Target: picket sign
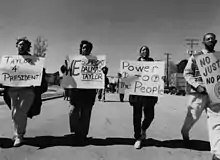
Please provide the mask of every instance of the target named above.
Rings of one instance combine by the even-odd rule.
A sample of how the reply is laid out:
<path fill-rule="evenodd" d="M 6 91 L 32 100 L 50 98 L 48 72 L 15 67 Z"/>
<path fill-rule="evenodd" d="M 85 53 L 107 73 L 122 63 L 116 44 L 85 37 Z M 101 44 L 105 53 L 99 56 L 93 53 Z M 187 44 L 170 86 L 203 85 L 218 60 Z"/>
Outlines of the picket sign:
<path fill-rule="evenodd" d="M 157 62 L 139 61 L 122 60 L 120 64 L 120 73 L 122 74 L 122 78 L 119 89 L 119 93 L 124 93 L 133 95 L 152 96 L 163 96 L 164 92 L 164 83 L 163 79 L 164 75 L 164 69 L 165 63 L 156 61 Z"/>
<path fill-rule="evenodd" d="M 106 64 L 106 56 L 104 55 L 93 56 L 93 55 L 86 56 L 78 55 L 71 55 L 67 56 L 65 61 L 65 65 L 67 69 L 67 72 L 63 74 L 63 78 L 61 82 L 61 86 L 64 88 L 75 88 L 94 89 L 99 89 L 104 88 L 104 83 L 105 83 L 104 79 L 104 75 L 102 71 L 102 69 Z"/>
<path fill-rule="evenodd" d="M 41 84 L 43 67 L 44 67 L 44 62 L 45 58 L 33 56 L 25 55 L 26 56 L 16 55 L 4 55 L 1 57 L 0 66 L 0 83 L 4 85 L 4 86 L 19 87 L 38 86 L 42 85 Z"/>
<path fill-rule="evenodd" d="M 214 52 L 216 53 L 201 54 L 197 54 L 199 55 L 195 56 L 196 62 L 206 88 L 206 89 L 211 101 L 214 103 L 220 103 L 220 52 Z"/>

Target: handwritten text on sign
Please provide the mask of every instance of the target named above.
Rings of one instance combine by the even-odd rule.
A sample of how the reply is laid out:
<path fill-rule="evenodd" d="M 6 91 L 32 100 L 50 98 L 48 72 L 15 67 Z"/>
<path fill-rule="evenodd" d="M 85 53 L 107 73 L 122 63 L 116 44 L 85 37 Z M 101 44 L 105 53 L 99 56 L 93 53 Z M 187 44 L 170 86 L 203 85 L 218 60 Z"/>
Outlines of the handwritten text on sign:
<path fill-rule="evenodd" d="M 124 78 L 122 80 L 122 87 L 124 87 L 125 88 L 127 93 L 134 95 L 155 96 L 160 96 L 164 94 L 164 82 L 162 78 L 164 75 L 164 62 L 158 62 L 128 61 L 123 60 L 122 62 L 121 60 L 120 70 Z"/>
<path fill-rule="evenodd" d="M 92 89 L 99 88 L 104 88 L 104 75 L 102 71 L 102 68 L 106 65 L 105 56 L 100 55 L 98 56 L 88 56 L 76 55 L 74 56 L 68 56 L 65 62 L 65 65 L 67 69 L 67 72 L 63 74 L 63 79 L 61 83 L 61 86 L 65 88 L 94 88 Z"/>
<path fill-rule="evenodd" d="M 41 58 L 33 56 L 10 55 L 9 55 L 4 55 L 6 56 L 2 56 L 0 66 L 0 83 L 1 83 L 6 86 L 20 87 L 35 86 L 40 86 L 42 77 L 42 72 L 44 64 L 44 58 Z"/>
<path fill-rule="evenodd" d="M 198 66 L 200 72 L 204 83 L 205 85 L 211 101 L 215 103 L 220 103 L 220 52 L 216 52 L 216 53 L 203 54 L 198 56 L 196 56 L 196 62 Z"/>

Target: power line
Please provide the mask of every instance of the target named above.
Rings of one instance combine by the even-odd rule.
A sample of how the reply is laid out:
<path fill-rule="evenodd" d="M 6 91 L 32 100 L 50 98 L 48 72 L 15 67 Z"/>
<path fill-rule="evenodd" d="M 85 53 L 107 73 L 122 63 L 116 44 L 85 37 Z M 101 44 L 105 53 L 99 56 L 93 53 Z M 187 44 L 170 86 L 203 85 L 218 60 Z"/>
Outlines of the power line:
<path fill-rule="evenodd" d="M 189 38 L 189 39 L 185 39 L 185 41 L 188 41 L 189 43 L 186 44 L 189 45 L 192 51 L 193 50 L 194 45 L 198 45 L 199 43 L 196 43 L 197 42 L 199 41 L 199 39 L 195 39 L 195 38 Z M 195 43 L 194 43 L 195 42 Z"/>

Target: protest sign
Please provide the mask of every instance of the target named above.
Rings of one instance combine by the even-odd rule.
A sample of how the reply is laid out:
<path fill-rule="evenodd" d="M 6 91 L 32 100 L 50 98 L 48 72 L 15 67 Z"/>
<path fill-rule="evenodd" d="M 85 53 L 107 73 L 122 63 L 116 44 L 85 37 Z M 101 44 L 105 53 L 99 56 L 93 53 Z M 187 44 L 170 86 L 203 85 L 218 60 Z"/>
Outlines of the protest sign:
<path fill-rule="evenodd" d="M 37 57 L 33 56 L 9 55 L 5 55 L 1 57 L 0 70 L 0 83 L 4 85 L 4 86 L 19 87 L 38 86 L 42 85 L 41 84 L 43 67 L 44 65 L 44 58 Z"/>
<path fill-rule="evenodd" d="M 104 79 L 104 75 L 102 71 L 102 69 L 106 64 L 105 56 L 103 55 L 96 56 L 88 55 L 90 56 L 74 55 L 69 55 L 71 56 L 67 56 L 65 65 L 67 69 L 67 72 L 63 74 L 63 78 L 61 82 L 61 86 L 64 88 L 78 88 L 93 89 L 97 89 L 104 88 L 104 83 L 105 83 Z"/>
<path fill-rule="evenodd" d="M 125 93 L 133 95 L 152 96 L 162 96 L 164 93 L 164 83 L 163 79 L 164 75 L 164 67 L 165 63 L 163 62 L 159 62 L 135 61 L 130 61 L 122 60 L 120 66 L 120 70 L 124 78 L 122 78 L 122 85 L 125 89 Z"/>
<path fill-rule="evenodd" d="M 206 89 L 211 101 L 214 103 L 220 103 L 220 52 L 214 52 L 216 53 L 202 54 L 195 56 L 197 65 L 199 70 L 202 77 L 202 79 L 205 85 Z"/>

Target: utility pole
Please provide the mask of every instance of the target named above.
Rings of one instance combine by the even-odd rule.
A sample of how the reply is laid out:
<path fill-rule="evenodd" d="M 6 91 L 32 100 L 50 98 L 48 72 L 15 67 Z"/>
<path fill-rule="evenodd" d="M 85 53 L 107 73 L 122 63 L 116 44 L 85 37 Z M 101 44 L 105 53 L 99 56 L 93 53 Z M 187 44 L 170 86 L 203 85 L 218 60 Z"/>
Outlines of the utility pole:
<path fill-rule="evenodd" d="M 190 55 L 191 57 L 191 55 L 194 51 L 194 46 L 200 44 L 196 42 L 200 41 L 198 40 L 200 39 L 190 38 L 189 39 L 185 39 L 185 41 L 186 41 L 189 43 L 185 43 L 190 46 L 190 51 L 187 53 Z"/>
<path fill-rule="evenodd" d="M 170 57 L 168 57 L 172 54 L 168 53 L 165 53 L 167 62 L 166 68 L 167 66 L 166 72 L 167 76 L 166 77 L 166 85 L 169 89 L 169 75 L 168 77 L 169 71 L 169 61 Z"/>

